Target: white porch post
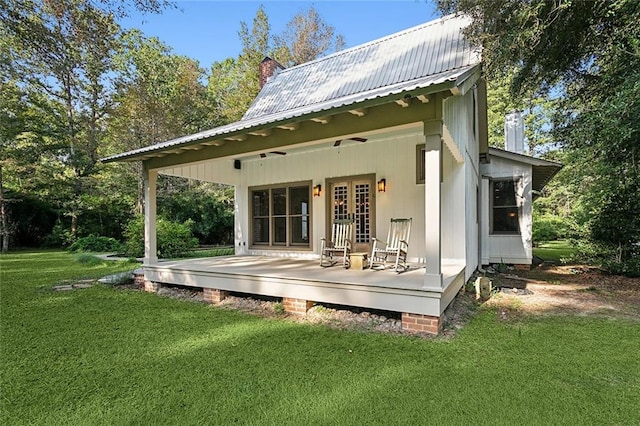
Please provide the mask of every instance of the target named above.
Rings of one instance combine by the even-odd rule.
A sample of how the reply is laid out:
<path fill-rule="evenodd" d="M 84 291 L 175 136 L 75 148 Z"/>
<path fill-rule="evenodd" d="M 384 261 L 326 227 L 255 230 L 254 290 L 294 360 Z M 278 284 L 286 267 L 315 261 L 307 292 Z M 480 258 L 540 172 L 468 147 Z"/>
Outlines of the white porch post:
<path fill-rule="evenodd" d="M 156 202 L 157 174 L 157 170 L 149 170 L 144 168 L 144 189 L 145 193 L 144 206 L 144 237 L 145 243 L 144 264 L 152 264 L 157 263 L 157 245 L 156 222 L 157 215 L 156 211 L 157 207 Z"/>
<path fill-rule="evenodd" d="M 425 123 L 425 227 L 426 261 L 425 287 L 442 287 L 441 261 L 441 203 L 442 137 L 442 124 L 439 120 Z"/>
<path fill-rule="evenodd" d="M 235 254 L 247 254 L 248 250 L 247 246 L 249 237 L 246 218 L 248 217 L 249 207 L 247 197 L 248 190 L 246 186 L 237 184 L 234 187 L 235 210 L 234 215 L 234 228 Z"/>

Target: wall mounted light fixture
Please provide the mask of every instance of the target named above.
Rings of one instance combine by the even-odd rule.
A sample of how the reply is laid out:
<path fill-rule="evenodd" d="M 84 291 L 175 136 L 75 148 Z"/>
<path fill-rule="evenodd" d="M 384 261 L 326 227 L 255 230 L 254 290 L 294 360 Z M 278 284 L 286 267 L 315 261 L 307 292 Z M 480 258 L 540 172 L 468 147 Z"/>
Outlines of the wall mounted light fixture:
<path fill-rule="evenodd" d="M 380 179 L 377 183 L 377 187 L 379 192 L 386 192 L 386 179 L 382 178 L 384 179 Z"/>
<path fill-rule="evenodd" d="M 315 197 L 319 197 L 321 194 L 321 190 L 322 188 L 320 184 L 319 184 L 313 187 L 313 196 Z"/>

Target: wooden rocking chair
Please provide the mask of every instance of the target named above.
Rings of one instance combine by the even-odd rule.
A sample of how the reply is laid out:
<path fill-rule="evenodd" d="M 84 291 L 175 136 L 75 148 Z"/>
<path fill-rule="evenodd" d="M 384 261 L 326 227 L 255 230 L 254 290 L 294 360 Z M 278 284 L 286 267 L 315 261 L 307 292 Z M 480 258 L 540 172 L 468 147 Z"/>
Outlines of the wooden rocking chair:
<path fill-rule="evenodd" d="M 350 262 L 349 253 L 350 255 L 352 245 L 351 240 L 353 228 L 353 220 L 336 220 L 332 227 L 332 233 L 331 240 L 327 242 L 326 238 L 321 238 L 321 257 L 320 266 L 325 267 L 333 266 L 338 262 L 338 258 L 342 257 L 344 268 L 350 268 Z"/>
<path fill-rule="evenodd" d="M 385 241 L 375 238 L 373 240 L 373 247 L 369 265 L 370 269 L 386 269 L 389 258 L 394 261 L 393 265 L 395 272 L 403 272 L 407 270 L 408 266 L 406 262 L 412 219 L 393 219 L 392 217 L 389 229 L 387 240 Z"/>

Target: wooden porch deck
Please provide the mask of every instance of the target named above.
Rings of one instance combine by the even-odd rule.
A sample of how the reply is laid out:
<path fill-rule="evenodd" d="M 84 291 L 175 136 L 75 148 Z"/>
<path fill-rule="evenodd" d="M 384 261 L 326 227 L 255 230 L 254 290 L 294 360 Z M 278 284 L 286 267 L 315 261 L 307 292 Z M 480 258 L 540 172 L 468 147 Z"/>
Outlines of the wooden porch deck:
<path fill-rule="evenodd" d="M 215 289 L 280 297 L 296 298 L 321 302 L 438 316 L 444 309 L 464 282 L 464 265 L 443 265 L 443 288 L 424 287 L 425 267 L 413 265 L 408 271 L 399 274 L 390 269 L 384 270 L 365 270 L 345 269 L 339 265 L 327 268 L 320 267 L 318 260 L 244 255 L 161 262 L 144 266 L 145 278 L 154 282 Z"/>

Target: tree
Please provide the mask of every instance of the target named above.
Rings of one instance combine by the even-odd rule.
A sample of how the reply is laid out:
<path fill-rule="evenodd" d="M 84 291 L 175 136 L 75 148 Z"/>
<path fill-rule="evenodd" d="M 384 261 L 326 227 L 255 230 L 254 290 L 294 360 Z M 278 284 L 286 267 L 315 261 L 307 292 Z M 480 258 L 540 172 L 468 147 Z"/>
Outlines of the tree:
<path fill-rule="evenodd" d="M 3 37 L 3 78 L 19 82 L 20 89 L 28 100 L 30 111 L 43 112 L 47 120 L 41 124 L 29 123 L 36 133 L 21 132 L 37 145 L 39 155 L 32 168 L 40 174 L 49 174 L 49 179 L 33 193 L 45 192 L 50 203 L 60 209 L 70 220 L 70 234 L 75 238 L 79 231 L 79 219 L 91 206 L 96 197 L 86 196 L 95 192 L 97 184 L 99 148 L 104 142 L 107 117 L 113 105 L 111 96 L 114 73 L 112 60 L 119 43 L 119 29 L 114 17 L 127 15 L 128 2 L 115 0 L 95 1 L 67 0 L 40 1 L 26 0 L 0 0 L 1 33 Z M 156 13 L 169 4 L 163 0 L 141 0 L 134 3 L 137 9 Z M 22 168 L 29 169 L 29 164 L 20 164 Z"/>
<path fill-rule="evenodd" d="M 9 241 L 11 237 L 14 226 L 10 223 L 8 203 L 14 200 L 6 198 L 3 181 L 3 170 L 6 166 L 5 165 L 14 154 L 15 147 L 14 146 L 21 131 L 25 124 L 24 120 L 25 114 L 25 106 L 22 98 L 22 94 L 16 82 L 10 81 L 0 81 L 0 123 L 3 123 L 0 127 L 0 225 L 1 251 L 6 252 L 9 248 Z"/>
<path fill-rule="evenodd" d="M 138 30 L 124 34 L 122 47 L 117 57 L 119 75 L 114 96 L 116 102 L 109 120 L 109 144 L 105 146 L 104 153 L 136 149 L 198 131 L 212 126 L 208 119 L 208 107 L 205 88 L 201 81 L 206 76 L 195 60 L 174 54 L 171 49 L 156 38 L 145 38 Z M 137 213 L 142 212 L 143 189 L 142 168 L 140 162 L 117 168 L 138 182 L 136 208 Z"/>
<path fill-rule="evenodd" d="M 554 149 L 551 131 L 553 127 L 553 116 L 556 109 L 556 100 L 535 92 L 514 96 L 510 90 L 514 74 L 513 72 L 503 76 L 496 76 L 487 82 L 488 126 L 489 146 L 504 148 L 504 131 L 505 117 L 509 112 L 519 111 L 523 113 L 525 143 L 529 153 L 534 156 L 545 154 Z"/>
<path fill-rule="evenodd" d="M 56 197 L 64 192 L 55 177 L 63 171 L 55 154 L 61 148 L 55 137 L 58 133 L 53 117 L 58 111 L 54 109 L 60 105 L 50 102 L 47 98 L 25 91 L 16 81 L 5 78 L 0 81 L 0 149 L 0 233 L 2 237 L 2 250 L 8 250 L 10 242 L 30 234 L 36 240 L 50 231 L 51 227 L 42 221 L 35 220 L 35 216 L 44 217 L 37 212 L 22 206 L 39 204 L 33 197 L 50 197 L 52 202 L 61 199 Z"/>
<path fill-rule="evenodd" d="M 259 92 L 259 63 L 267 56 L 274 58 L 284 66 L 288 67 L 312 60 L 331 51 L 342 49 L 344 45 L 343 36 L 335 34 L 335 28 L 327 24 L 314 7 L 297 13 L 280 35 L 272 35 L 268 17 L 263 6 L 259 6 L 251 26 L 244 22 L 240 24 L 239 36 L 243 46 L 240 55 L 236 58 L 230 58 L 212 65 L 207 90 L 214 106 L 217 116 L 223 124 L 239 120 L 246 111 Z"/>
<path fill-rule="evenodd" d="M 297 65 L 310 61 L 334 51 L 342 50 L 345 45 L 343 35 L 337 35 L 334 27 L 326 23 L 317 10 L 313 6 L 307 10 L 298 12 L 288 24 L 283 32 L 274 38 L 274 43 L 276 47 L 276 51 L 275 56 L 280 63 L 286 67 Z"/>
<path fill-rule="evenodd" d="M 239 92 L 239 83 L 241 76 L 240 69 L 237 58 L 228 58 L 220 62 L 216 62 L 212 65 L 207 85 L 207 95 L 211 104 L 210 115 L 211 121 L 217 125 L 221 125 L 237 121 L 246 112 L 247 100 Z"/>

